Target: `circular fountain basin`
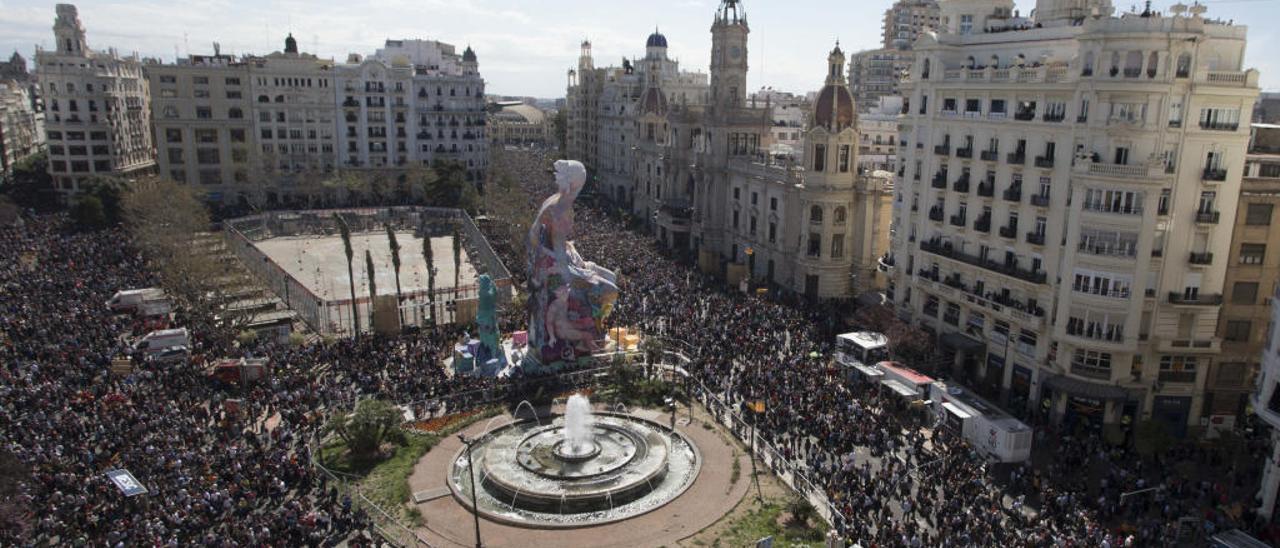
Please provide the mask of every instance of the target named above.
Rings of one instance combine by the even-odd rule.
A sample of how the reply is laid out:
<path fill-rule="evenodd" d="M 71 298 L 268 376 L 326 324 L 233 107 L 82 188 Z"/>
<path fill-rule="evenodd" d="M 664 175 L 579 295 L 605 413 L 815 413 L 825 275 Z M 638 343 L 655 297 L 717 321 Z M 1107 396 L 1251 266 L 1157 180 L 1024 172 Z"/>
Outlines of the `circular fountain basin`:
<path fill-rule="evenodd" d="M 695 446 L 684 437 L 655 422 L 628 415 L 602 413 L 593 415 L 589 442 L 571 446 L 565 439 L 563 416 L 541 424 L 530 419 L 500 427 L 483 434 L 472 448 L 479 511 L 492 520 L 528 527 L 553 528 L 592 525 L 634 517 L 657 508 L 681 494 L 695 479 L 701 463 Z M 465 447 L 455 457 L 448 482 L 457 500 L 471 507 L 471 483 Z"/>

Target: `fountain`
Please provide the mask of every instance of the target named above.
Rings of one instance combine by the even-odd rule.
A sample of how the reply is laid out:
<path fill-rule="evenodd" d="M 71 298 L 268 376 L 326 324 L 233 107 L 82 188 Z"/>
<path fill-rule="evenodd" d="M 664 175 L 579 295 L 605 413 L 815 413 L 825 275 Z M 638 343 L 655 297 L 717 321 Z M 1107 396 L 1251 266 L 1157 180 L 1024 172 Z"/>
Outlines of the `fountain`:
<path fill-rule="evenodd" d="M 577 393 L 567 400 L 565 414 L 543 425 L 532 419 L 506 425 L 484 433 L 472 448 L 479 488 L 476 495 L 480 511 L 493 520 L 525 526 L 547 528 L 583 526 L 625 519 L 658 508 L 684 491 L 697 475 L 700 465 L 697 449 L 683 436 L 653 421 L 618 413 L 593 413 L 588 397 Z M 449 485 L 460 502 L 470 507 L 472 493 L 465 453 L 460 452 L 450 471 Z"/>

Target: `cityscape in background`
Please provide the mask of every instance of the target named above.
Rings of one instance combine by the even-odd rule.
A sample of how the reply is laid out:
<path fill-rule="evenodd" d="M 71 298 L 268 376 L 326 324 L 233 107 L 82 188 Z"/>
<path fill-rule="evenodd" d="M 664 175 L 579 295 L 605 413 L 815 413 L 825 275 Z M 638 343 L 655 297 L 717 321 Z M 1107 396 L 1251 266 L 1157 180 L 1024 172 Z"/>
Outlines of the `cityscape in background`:
<path fill-rule="evenodd" d="M 776 513 L 816 536 L 802 545 L 1159 545 L 1266 546 L 1280 541 L 1280 241 L 1280 97 L 1246 59 L 1257 24 L 1215 17 L 1215 2 L 1120 4 L 1106 0 L 891 0 L 863 10 L 882 25 L 879 40 L 831 42 L 806 54 L 812 73 L 805 90 L 758 85 L 763 34 L 784 23 L 754 16 L 752 0 L 718 0 L 705 7 L 709 51 L 680 45 L 703 42 L 639 24 L 624 57 L 600 54 L 600 36 L 586 27 L 553 79 L 564 84 L 560 98 L 494 94 L 485 76 L 487 52 L 467 42 L 480 29 L 453 27 L 447 35 L 385 37 L 343 57 L 320 56 L 286 30 L 274 52 L 229 53 L 216 41 L 203 52 L 153 58 L 95 36 L 93 16 L 71 4 L 50 5 L 50 45 L 0 62 L 0 250 L 14 273 L 0 277 L 3 374 L 0 455 L 24 466 L 17 499 L 34 511 L 0 510 L 1 544 L 196 542 L 200 526 L 247 544 L 451 545 L 480 545 L 481 513 L 495 541 L 600 543 L 558 520 L 589 497 L 525 501 L 504 475 L 460 484 L 505 446 L 470 464 L 472 446 L 503 438 L 479 416 L 526 420 L 518 403 L 528 395 L 528 413 L 569 418 L 569 394 L 601 394 L 596 411 L 669 428 L 660 452 L 624 426 L 601 427 L 593 452 L 526 448 L 543 431 L 514 442 L 520 467 L 544 480 L 581 481 L 573 464 L 621 450 L 627 466 L 689 446 L 688 485 L 614 487 L 591 520 L 620 531 L 669 516 L 671 543 L 729 535 L 737 499 L 765 501 L 754 466 L 772 473 Z M 39 409 L 39 421 L 163 391 L 156 378 L 177 382 L 192 395 L 167 395 L 164 404 L 202 406 L 200 436 L 163 449 L 163 464 L 103 441 L 93 448 L 21 448 L 35 440 L 71 439 L 86 425 L 29 428 L 44 384 L 79 386 L 64 410 Z M 388 424 L 431 436 L 409 467 L 449 466 L 448 475 L 406 475 L 390 506 L 357 477 L 417 442 L 378 440 L 360 470 L 349 432 L 363 400 L 390 402 Z M 251 486 L 234 457 L 217 457 L 238 472 L 181 491 L 136 475 L 164 476 L 189 454 L 223 445 L 278 461 Z M 230 531 L 226 520 L 259 504 L 291 521 L 287 532 Z M 163 504 L 87 503 L 138 481 L 166 496 Z M 707 499 L 715 517 L 685 509 L 723 479 L 726 499 Z M 112 317 L 98 320 L 77 303 L 105 292 Z M 86 496 L 69 486 L 88 473 L 111 478 Z M 140 431 L 164 421 L 142 406 L 127 412 Z M 711 449 L 692 425 L 700 420 L 733 450 Z M 145 534 L 98 522 L 146 515 Z M 56 315 L 89 332 L 80 339 L 35 314 Z M 546 353 L 528 322 L 550 322 Z M 485 352 L 518 357 L 502 375 Z M 564 342 L 595 329 L 589 352 Z M 71 277 L 72 287 L 39 274 L 42 265 Z M 191 516 L 159 518 L 182 500 Z M 752 479 L 739 481 L 740 453 L 750 461 Z M 555 303 L 574 325 L 550 323 Z M 537 271 L 568 263 L 545 283 Z M 634 503 L 668 489 L 668 500 Z"/>

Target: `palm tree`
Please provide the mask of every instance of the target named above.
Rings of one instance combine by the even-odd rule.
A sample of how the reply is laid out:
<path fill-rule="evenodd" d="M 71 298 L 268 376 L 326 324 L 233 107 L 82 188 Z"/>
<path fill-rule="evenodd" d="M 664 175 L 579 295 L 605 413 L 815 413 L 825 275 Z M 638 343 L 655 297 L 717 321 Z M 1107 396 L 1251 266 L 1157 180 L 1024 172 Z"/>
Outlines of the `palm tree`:
<path fill-rule="evenodd" d="M 388 222 L 385 226 L 388 238 L 396 286 L 396 295 L 397 309 L 399 316 L 400 324 L 403 325 L 404 321 L 403 313 L 400 309 L 401 301 L 401 294 L 400 271 L 401 266 L 400 249 L 396 235 L 390 224 Z"/>
<path fill-rule="evenodd" d="M 353 257 L 354 253 L 352 249 L 350 228 L 344 218 L 335 212 L 334 217 L 337 223 L 344 246 L 349 276 L 353 333 L 352 336 L 356 337 L 359 333 L 358 311 L 356 301 L 356 296 L 353 267 Z"/>
<path fill-rule="evenodd" d="M 460 285 L 460 280 L 462 256 L 462 242 L 460 232 L 456 224 L 453 229 L 452 240 L 452 246 L 455 271 L 455 281 L 454 285 L 455 299 Z"/>
<path fill-rule="evenodd" d="M 434 305 L 435 275 L 433 252 L 431 244 L 431 235 L 429 231 L 424 231 L 423 238 L 423 254 L 426 265 L 428 280 L 428 294 L 427 296 L 430 322 L 431 325 L 435 326 Z"/>
<path fill-rule="evenodd" d="M 370 304 L 368 319 L 368 324 L 371 332 L 373 328 L 375 302 L 377 293 L 375 279 L 375 272 L 374 263 L 369 249 L 366 249 L 366 263 L 368 284 L 369 288 Z"/>

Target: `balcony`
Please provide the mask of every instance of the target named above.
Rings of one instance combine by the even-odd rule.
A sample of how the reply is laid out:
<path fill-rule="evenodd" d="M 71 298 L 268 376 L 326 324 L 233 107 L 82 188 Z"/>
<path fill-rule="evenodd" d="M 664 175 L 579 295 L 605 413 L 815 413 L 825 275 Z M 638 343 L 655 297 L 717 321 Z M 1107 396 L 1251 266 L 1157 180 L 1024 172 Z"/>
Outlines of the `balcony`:
<path fill-rule="evenodd" d="M 1042 156 L 1038 156 L 1035 158 L 1034 165 L 1038 168 L 1043 168 L 1050 169 L 1054 167 L 1055 161 L 1054 157 Z"/>
<path fill-rule="evenodd" d="M 1030 202 L 1033 206 L 1038 207 L 1048 207 L 1050 202 L 1050 196 L 1043 194 L 1035 194 L 1030 196 Z"/>
<path fill-rule="evenodd" d="M 1059 123 L 1065 120 L 1066 117 L 1065 112 L 1060 112 L 1058 113 L 1046 113 L 1043 117 L 1043 122 L 1055 123 Z"/>
<path fill-rule="evenodd" d="M 1014 186 L 1005 190 L 1002 194 L 1003 199 L 1007 201 L 1017 203 L 1021 201 L 1022 190 L 1020 186 Z"/>
<path fill-rule="evenodd" d="M 934 150 L 935 154 L 941 155 L 945 156 L 950 155 L 951 149 L 950 144 L 944 144 L 942 145 L 935 145 Z"/>
<path fill-rule="evenodd" d="M 974 225 L 974 229 L 979 232 L 988 233 L 990 232 L 991 224 L 991 219 L 989 215 L 985 215 L 976 220 Z"/>
<path fill-rule="evenodd" d="M 935 189 L 947 189 L 947 174 L 944 172 L 940 172 L 936 173 L 931 182 L 931 187 Z"/>
<path fill-rule="evenodd" d="M 1071 374 L 1081 377 L 1091 379 L 1105 381 L 1111 381 L 1111 375 L 1110 368 L 1093 366 L 1082 364 L 1072 363 L 1070 370 Z"/>
<path fill-rule="evenodd" d="M 1216 211 L 1200 211 L 1195 214 L 1195 222 L 1201 224 L 1218 224 L 1220 217 L 1220 212 Z"/>
<path fill-rule="evenodd" d="M 1213 182 L 1222 182 L 1226 181 L 1227 173 L 1225 169 L 1207 168 L 1202 172 L 1202 180 Z"/>
<path fill-rule="evenodd" d="M 968 193 L 970 189 L 970 180 L 967 175 L 963 176 L 955 181 L 952 187 L 954 191 L 964 193 Z"/>
<path fill-rule="evenodd" d="M 1071 336 L 1098 341 L 1116 343 L 1120 343 L 1124 342 L 1123 329 L 1121 325 L 1108 325 L 1095 322 L 1086 322 L 1078 318 L 1071 317 L 1068 321 L 1066 328 L 1066 333 Z"/>
<path fill-rule="evenodd" d="M 977 188 L 977 195 L 980 197 L 993 197 L 994 193 L 994 181 L 988 180 L 979 184 Z"/>
<path fill-rule="evenodd" d="M 1045 284 L 1047 279 L 1047 274 L 1042 271 L 1030 271 L 1022 269 L 1012 264 L 999 263 L 995 261 L 961 253 L 937 240 L 925 240 L 920 243 L 921 250 L 933 254 L 985 269 L 1034 284 Z"/>
<path fill-rule="evenodd" d="M 928 216 L 931 221 L 940 222 L 943 220 L 944 214 L 942 206 L 934 206 L 929 210 Z"/>
<path fill-rule="evenodd" d="M 1197 374 L 1195 371 L 1160 371 L 1158 374 L 1158 380 L 1163 383 L 1195 383 Z"/>
<path fill-rule="evenodd" d="M 1016 233 L 1017 231 L 1016 226 L 1004 226 L 999 229 L 998 233 L 1002 237 L 1010 239 L 1016 239 Z"/>
<path fill-rule="evenodd" d="M 1039 246 L 1043 246 L 1045 241 L 1045 234 L 1037 232 L 1028 232 L 1025 236 L 1028 243 Z"/>
<path fill-rule="evenodd" d="M 1073 284 L 1072 289 L 1076 292 L 1084 294 L 1119 299 L 1128 299 L 1131 295 L 1130 289 L 1117 289 L 1103 290 L 1096 286 L 1091 287 L 1078 284 Z"/>
<path fill-rule="evenodd" d="M 999 155 L 998 151 L 993 151 L 990 150 L 986 151 L 982 151 L 980 154 L 980 159 L 984 161 L 994 162 L 998 160 Z"/>
<path fill-rule="evenodd" d="M 1239 123 L 1232 123 L 1208 121 L 1201 121 L 1199 127 L 1204 130 L 1215 131 L 1221 131 L 1234 132 L 1239 130 Z"/>
<path fill-rule="evenodd" d="M 1189 259 L 1189 263 L 1193 265 L 1208 265 L 1212 264 L 1213 258 L 1213 253 L 1209 252 L 1191 252 Z"/>
<path fill-rule="evenodd" d="M 1025 152 L 1013 152 L 1015 153 L 1010 153 L 1006 156 L 1006 160 L 1008 164 L 1015 165 L 1025 165 L 1026 161 L 1026 157 Z"/>
<path fill-rule="evenodd" d="M 959 158 L 971 159 L 973 156 L 973 150 L 971 146 L 966 148 L 962 148 L 956 149 L 955 154 L 956 157 Z"/>
<path fill-rule="evenodd" d="M 966 220 L 964 215 L 955 214 L 950 217 L 950 224 L 954 226 L 961 227 L 966 226 Z"/>
<path fill-rule="evenodd" d="M 1168 302 L 1173 305 L 1196 306 L 1220 306 L 1223 302 L 1223 296 L 1220 294 L 1195 294 L 1191 295 L 1183 293 L 1173 292 L 1168 292 Z"/>
<path fill-rule="evenodd" d="M 1014 119 L 1020 121 L 1031 121 L 1035 120 L 1036 115 L 1034 110 L 1020 110 L 1014 114 Z"/>

